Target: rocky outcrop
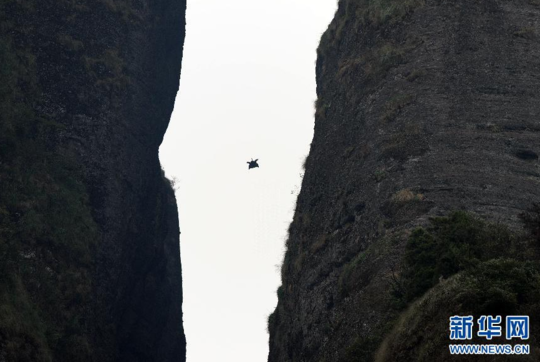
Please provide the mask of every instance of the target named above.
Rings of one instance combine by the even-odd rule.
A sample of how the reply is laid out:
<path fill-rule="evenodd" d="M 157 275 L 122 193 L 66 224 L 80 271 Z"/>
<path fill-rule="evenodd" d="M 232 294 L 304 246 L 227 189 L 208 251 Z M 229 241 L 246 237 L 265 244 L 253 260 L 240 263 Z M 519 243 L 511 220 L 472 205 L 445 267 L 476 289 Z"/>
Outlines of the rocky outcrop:
<path fill-rule="evenodd" d="M 490 221 L 507 223 L 511 229 L 519 229 L 518 214 L 540 198 L 538 156 L 540 149 L 539 55 L 540 9 L 538 1 L 520 0 L 500 2 L 495 0 L 446 2 L 427 0 L 388 1 L 382 2 L 342 0 L 334 19 L 323 36 L 318 51 L 315 132 L 293 221 L 290 227 L 277 309 L 269 318 L 270 346 L 269 361 L 368 361 L 373 359 L 397 319 L 410 321 L 415 315 L 401 316 L 403 311 L 393 306 L 392 285 L 402 274 L 406 246 L 411 230 L 418 226 L 427 226 L 429 218 L 446 215 L 455 210 L 464 210 Z M 395 360 L 388 356 L 381 360 L 417 361 L 430 359 L 418 358 L 418 345 L 408 345 Z M 438 287 L 432 300 L 452 302 Z M 452 314 L 459 312 L 457 302 L 440 308 Z M 427 346 L 434 336 L 429 333 L 417 333 Z M 449 316 L 442 316 L 438 330 L 445 332 Z M 438 309 L 426 305 L 424 310 L 436 311 L 423 320 L 432 321 Z M 448 285 L 455 290 L 457 281 Z"/>
<path fill-rule="evenodd" d="M 158 158 L 158 150 L 169 121 L 178 87 L 185 25 L 185 1 L 105 0 L 92 1 L 41 0 L 37 1 L 3 1 L 0 5 L 1 108 L 0 137 L 0 177 L 3 189 L 0 193 L 0 246 L 3 274 L 0 301 L 0 361 L 185 361 L 185 340 L 182 323 L 182 294 L 178 222 L 174 192 L 162 172 Z"/>

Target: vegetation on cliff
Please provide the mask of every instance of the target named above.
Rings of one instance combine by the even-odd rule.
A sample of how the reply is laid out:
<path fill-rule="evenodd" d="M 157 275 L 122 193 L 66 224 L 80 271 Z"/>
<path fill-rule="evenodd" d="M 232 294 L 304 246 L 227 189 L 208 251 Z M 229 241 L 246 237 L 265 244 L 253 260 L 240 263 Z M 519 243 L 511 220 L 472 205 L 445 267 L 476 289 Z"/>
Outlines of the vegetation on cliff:
<path fill-rule="evenodd" d="M 82 183 L 78 167 L 69 153 L 60 153 L 50 141 L 51 134 L 62 129 L 62 125 L 35 113 L 35 102 L 40 91 L 35 64 L 36 56 L 29 50 L 13 44 L 14 40 L 10 35 L 10 22 L 6 20 L 5 8 L 0 8 L 2 35 L 0 42 L 0 294 L 0 359 L 7 361 L 87 361 L 91 356 L 85 319 L 80 310 L 82 303 L 87 300 L 92 288 L 90 276 L 95 246 L 99 239 L 97 228 L 88 206 L 88 195 Z"/>
<path fill-rule="evenodd" d="M 134 0 L 27 0 L 0 0 L 0 361 L 80 361 L 146 360 L 185 360 L 185 341 L 182 324 L 182 294 L 176 207 L 174 195 L 159 169 L 158 148 L 168 123 L 177 89 L 184 33 L 185 1 L 162 1 L 158 3 Z"/>
<path fill-rule="evenodd" d="M 518 260 L 531 260 L 534 255 L 531 243 L 527 242 L 528 238 L 517 236 L 509 231 L 506 226 L 487 223 L 478 218 L 463 212 L 456 212 L 447 217 L 432 218 L 429 229 L 419 228 L 413 230 L 407 242 L 404 260 L 406 266 L 402 277 L 403 285 L 396 285 L 395 293 L 397 298 L 404 301 L 411 301 L 420 296 L 435 285 L 442 279 L 446 279 L 461 271 L 470 270 L 483 262 L 500 258 L 510 258 Z"/>
<path fill-rule="evenodd" d="M 44 39 L 30 36 L 48 23 L 40 23 L 39 7 L 48 7 L 47 3 L 3 1 L 0 5 L 0 263 L 0 359 L 7 361 L 93 361 L 92 338 L 88 320 L 92 317 L 88 302 L 93 288 L 91 274 L 94 268 L 96 247 L 100 237 L 98 229 L 90 210 L 87 190 L 82 181 L 82 170 L 71 150 L 60 147 L 57 142 L 58 135 L 66 132 L 66 125 L 40 111 L 47 106 L 43 86 L 50 74 L 40 74 L 46 61 L 43 57 L 51 54 L 38 53 Z M 123 77 L 121 61 L 115 51 L 106 51 L 103 56 L 88 58 L 84 52 L 86 44 L 68 34 L 69 28 L 60 33 L 46 34 L 53 37 L 59 54 L 66 57 L 74 68 L 85 67 L 87 76 L 81 74 L 82 80 L 98 87 L 121 87 Z M 91 10 L 85 3 L 66 1 L 62 12 L 50 13 L 68 23 Z M 127 16 L 124 8 L 117 8 L 118 2 L 108 1 L 103 4 Z M 91 104 L 92 96 L 83 101 Z"/>
<path fill-rule="evenodd" d="M 318 51 L 315 132 L 282 267 L 282 287 L 277 308 L 270 319 L 270 361 L 372 361 L 374 357 L 387 361 L 443 360 L 448 357 L 448 316 L 491 311 L 529 314 L 534 322 L 540 318 L 534 310 L 539 289 L 538 242 L 521 231 L 525 225 L 532 235 L 538 232 L 538 215 L 531 211 L 520 225 L 517 215 L 540 197 L 538 186 L 538 151 L 537 60 L 540 49 L 535 41 L 539 26 L 531 20 L 540 12 L 537 1 L 451 1 L 341 0 L 333 21 L 322 37 Z M 538 352 L 538 330 L 532 330 L 532 359 Z"/>
<path fill-rule="evenodd" d="M 448 318 L 452 315 L 529 315 L 532 320 L 540 319 L 540 260 L 537 231 L 540 226 L 538 208 L 536 205 L 520 216 L 528 233 L 512 230 L 502 224 L 489 223 L 474 215 L 460 211 L 445 217 L 431 218 L 429 228 L 417 228 L 410 233 L 407 240 L 403 266 L 401 274 L 394 270 L 388 279 L 393 300 L 391 318 L 372 335 L 358 338 L 348 347 L 344 362 L 383 361 L 443 361 L 448 359 Z M 344 285 L 355 287 L 348 279 L 354 276 L 354 270 L 367 256 L 363 253 L 349 264 L 342 274 Z M 529 343 L 535 347 L 540 336 L 540 328 L 533 326 Z M 538 351 L 533 348 L 533 354 L 525 360 L 536 360 Z M 475 343 L 482 343 L 481 339 L 475 337 Z"/>
<path fill-rule="evenodd" d="M 432 219 L 429 230 L 421 228 L 414 230 L 408 239 L 403 276 L 395 279 L 394 294 L 407 308 L 398 318 L 394 328 L 385 338 L 376 356 L 376 361 L 412 360 L 416 361 L 449 360 L 445 350 L 448 344 L 448 325 L 447 320 L 449 315 L 528 315 L 533 321 L 540 320 L 540 263 L 538 231 L 540 227 L 540 209 L 536 203 L 529 211 L 520 215 L 527 233 L 511 231 L 503 225 L 488 223 L 465 212 L 456 212 L 448 217 Z M 536 346 L 540 338 L 540 328 L 533 323 L 529 342 L 532 346 Z M 533 349 L 532 355 L 522 358 L 533 361 L 538 359 L 538 349 Z M 481 339 L 474 337 L 475 343 L 483 343 Z"/>

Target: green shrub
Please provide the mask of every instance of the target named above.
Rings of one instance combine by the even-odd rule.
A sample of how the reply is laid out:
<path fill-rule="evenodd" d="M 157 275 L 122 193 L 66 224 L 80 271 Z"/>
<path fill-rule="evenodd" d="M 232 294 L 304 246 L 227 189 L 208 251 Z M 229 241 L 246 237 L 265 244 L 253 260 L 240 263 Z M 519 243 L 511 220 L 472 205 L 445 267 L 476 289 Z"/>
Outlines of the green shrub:
<path fill-rule="evenodd" d="M 395 96 L 388 101 L 384 106 L 383 112 L 380 118 L 380 122 L 387 123 L 395 120 L 396 118 L 401 112 L 405 107 L 412 103 L 414 97 L 411 95 L 405 95 L 402 94 Z"/>
<path fill-rule="evenodd" d="M 340 275 L 338 283 L 338 289 L 341 297 L 346 297 L 351 289 L 349 284 L 352 282 L 351 277 L 354 272 L 362 262 L 366 259 L 367 255 L 367 250 L 359 253 L 348 263 L 346 265 Z"/>
<path fill-rule="evenodd" d="M 468 270 L 463 271 L 441 282 L 411 304 L 395 321 L 391 330 L 380 344 L 374 360 L 378 362 L 389 361 L 454 361 L 456 357 L 448 354 L 448 317 L 454 315 L 472 315 L 476 317 L 483 315 L 528 315 L 534 322 L 540 318 L 540 274 L 538 264 L 531 262 L 525 262 L 507 258 L 500 258 L 482 262 Z M 540 331 L 533 322 L 531 332 L 531 340 L 532 352 L 530 356 L 521 356 L 520 360 L 529 361 L 538 361 L 537 343 Z M 485 343 L 484 339 L 473 336 L 473 343 Z"/>
<path fill-rule="evenodd" d="M 534 263 L 505 258 L 500 258 L 487 261 L 466 272 L 467 279 L 467 286 L 464 288 L 465 292 L 461 294 L 459 302 L 466 308 L 477 314 L 510 314 L 517 313 L 520 305 L 536 303 L 540 300 L 540 273 L 538 265 Z"/>
<path fill-rule="evenodd" d="M 382 182 L 388 175 L 386 171 L 385 170 L 379 169 L 380 170 L 376 170 L 373 175 L 374 180 L 378 183 Z"/>
<path fill-rule="evenodd" d="M 416 298 L 438 283 L 439 279 L 445 279 L 463 270 L 469 270 L 484 261 L 502 257 L 518 257 L 517 238 L 506 227 L 487 223 L 479 218 L 465 212 L 455 212 L 448 217 L 433 218 L 428 229 L 419 228 L 413 231 L 407 242 L 405 256 L 405 269 L 403 275 L 406 292 L 405 299 L 409 301 Z"/>
<path fill-rule="evenodd" d="M 350 346 L 346 348 L 344 362 L 369 362 L 373 361 L 373 355 L 376 351 L 381 341 L 380 337 L 370 337 L 357 337 L 354 341 Z"/>
<path fill-rule="evenodd" d="M 376 361 L 410 360 L 415 361 L 450 361 L 449 356 L 444 348 L 448 346 L 448 315 L 529 315 L 532 320 L 538 320 L 540 316 L 540 267 L 538 255 L 531 252 L 536 246 L 534 237 L 540 220 L 539 207 L 535 205 L 521 217 L 529 234 L 512 231 L 504 225 L 489 223 L 472 214 L 461 211 L 453 213 L 446 217 L 431 218 L 429 227 L 415 229 L 409 236 L 406 247 L 402 274 L 393 274 L 392 294 L 395 298 L 394 310 L 403 310 L 398 318 L 390 318 L 388 323 L 393 325 L 392 331 L 385 336 L 376 353 Z M 537 340 L 540 329 L 532 329 L 532 340 Z M 531 355 L 529 360 L 537 360 L 537 356 Z"/>
<path fill-rule="evenodd" d="M 540 247 L 540 203 L 535 203 L 526 211 L 521 213 L 519 216 L 525 228 L 529 233 L 534 241 L 536 248 Z"/>

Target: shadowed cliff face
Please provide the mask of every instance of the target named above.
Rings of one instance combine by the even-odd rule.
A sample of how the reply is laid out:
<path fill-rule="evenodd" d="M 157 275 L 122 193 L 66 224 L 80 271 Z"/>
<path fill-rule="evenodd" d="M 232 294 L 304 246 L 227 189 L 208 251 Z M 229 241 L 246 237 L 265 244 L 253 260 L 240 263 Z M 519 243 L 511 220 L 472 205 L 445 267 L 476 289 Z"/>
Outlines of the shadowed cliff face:
<path fill-rule="evenodd" d="M 177 214 L 174 194 L 159 165 L 158 149 L 168 124 L 178 87 L 185 25 L 185 0 L 108 0 L 88 1 L 56 0 L 22 1 L 0 1 L 0 103 L 0 181 L 0 250 L 3 275 L 0 282 L 0 361 L 185 361 L 185 340 L 182 323 L 182 293 Z"/>
<path fill-rule="evenodd" d="M 379 360 L 445 360 L 448 356 L 447 318 L 462 311 L 451 291 L 464 290 L 460 278 L 439 285 L 417 311 L 412 306 L 408 314 L 393 306 L 392 288 L 404 268 L 404 252 L 411 230 L 418 226 L 428 226 L 429 217 L 448 215 L 452 210 L 466 210 L 487 220 L 507 223 L 511 229 L 519 226 L 517 215 L 540 197 L 538 155 L 540 151 L 539 55 L 540 7 L 537 1 L 385 1 L 377 2 L 341 0 L 335 18 L 322 38 L 318 53 L 315 133 L 287 245 L 288 249 L 284 260 L 278 306 L 269 319 L 270 345 L 269 361 L 371 361 L 376 354 Z M 395 355 L 381 352 L 379 348 L 398 318 L 414 327 L 407 338 L 418 343 L 385 343 L 385 348 L 403 348 Z M 419 350 L 436 339 L 442 340 L 441 348 L 422 355 Z M 430 322 L 438 326 L 429 333 Z"/>

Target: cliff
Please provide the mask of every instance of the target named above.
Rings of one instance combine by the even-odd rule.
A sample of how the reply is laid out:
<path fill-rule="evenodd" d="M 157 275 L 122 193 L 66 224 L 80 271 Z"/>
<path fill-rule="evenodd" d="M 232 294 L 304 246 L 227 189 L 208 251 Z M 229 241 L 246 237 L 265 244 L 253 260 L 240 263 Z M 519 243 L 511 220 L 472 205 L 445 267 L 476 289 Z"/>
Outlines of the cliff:
<path fill-rule="evenodd" d="M 174 192 L 163 175 L 158 158 L 158 149 L 169 121 L 178 87 L 185 25 L 185 0 L 82 0 L 2 0 L 0 7 L 0 361 L 131 361 L 185 361 L 185 340 L 182 323 L 182 294 L 178 223 Z"/>
<path fill-rule="evenodd" d="M 471 1 L 398 0 L 394 1 L 341 0 L 335 17 L 321 39 L 316 67 L 318 100 L 316 104 L 315 131 L 283 263 L 278 305 L 268 322 L 270 337 L 269 361 L 449 361 L 449 316 L 509 313 L 531 314 L 533 354 L 523 360 L 538 359 L 538 294 L 539 288 L 538 257 L 517 216 L 540 199 L 538 155 L 540 151 L 540 69 L 539 64 L 540 2 L 531 0 L 497 1 L 493 0 Z"/>

